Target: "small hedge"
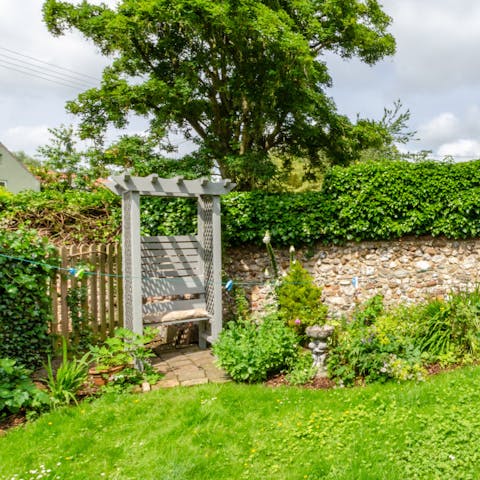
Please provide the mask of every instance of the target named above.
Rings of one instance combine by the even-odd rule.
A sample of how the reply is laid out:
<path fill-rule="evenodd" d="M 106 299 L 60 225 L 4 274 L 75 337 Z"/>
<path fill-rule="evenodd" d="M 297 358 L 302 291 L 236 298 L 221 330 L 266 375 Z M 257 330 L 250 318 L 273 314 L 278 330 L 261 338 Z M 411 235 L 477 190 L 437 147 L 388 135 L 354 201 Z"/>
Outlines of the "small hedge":
<path fill-rule="evenodd" d="M 304 245 L 316 242 L 337 243 L 366 240 L 387 240 L 409 235 L 429 235 L 453 238 L 472 238 L 480 235 L 480 161 L 455 164 L 435 162 L 410 163 L 401 161 L 389 162 L 360 163 L 349 167 L 334 167 L 325 175 L 322 191 L 301 193 L 275 194 L 260 192 L 233 192 L 222 198 L 223 224 L 223 240 L 226 245 L 261 244 L 265 231 L 269 230 L 275 245 Z M 51 238 L 61 237 L 66 242 L 110 240 L 119 236 L 121 221 L 119 197 L 103 189 L 92 192 L 47 192 L 21 194 L 13 197 L 0 197 L 0 214 L 8 228 L 18 228 L 26 224 L 43 231 Z M 196 228 L 196 206 L 190 199 L 151 199 L 142 199 L 142 229 L 145 234 L 175 235 L 194 232 Z"/>
<path fill-rule="evenodd" d="M 48 281 L 53 270 L 44 264 L 56 265 L 58 260 L 54 249 L 38 237 L 35 232 L 25 231 L 11 232 L 0 230 L 0 358 L 11 358 L 28 367 L 38 366 L 44 358 L 50 345 L 48 333 L 48 327 L 51 320 L 51 300 L 48 294 Z M 16 260 L 15 257 L 28 259 L 34 263 Z"/>

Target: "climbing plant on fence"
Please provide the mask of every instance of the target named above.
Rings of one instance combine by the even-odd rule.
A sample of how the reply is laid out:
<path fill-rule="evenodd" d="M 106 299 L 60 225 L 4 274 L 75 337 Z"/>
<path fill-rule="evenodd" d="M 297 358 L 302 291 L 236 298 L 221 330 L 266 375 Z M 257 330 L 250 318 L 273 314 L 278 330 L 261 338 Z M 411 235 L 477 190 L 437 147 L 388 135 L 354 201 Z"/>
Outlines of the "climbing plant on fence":
<path fill-rule="evenodd" d="M 54 271 L 45 264 L 57 265 L 58 261 L 55 249 L 44 241 L 34 231 L 23 231 L 11 232 L 0 229 L 0 358 L 9 357 L 29 367 L 34 367 L 40 364 L 50 345 L 48 330 L 51 319 L 51 301 L 48 291 L 50 276 Z M 16 260 L 25 257 L 29 262 Z"/>

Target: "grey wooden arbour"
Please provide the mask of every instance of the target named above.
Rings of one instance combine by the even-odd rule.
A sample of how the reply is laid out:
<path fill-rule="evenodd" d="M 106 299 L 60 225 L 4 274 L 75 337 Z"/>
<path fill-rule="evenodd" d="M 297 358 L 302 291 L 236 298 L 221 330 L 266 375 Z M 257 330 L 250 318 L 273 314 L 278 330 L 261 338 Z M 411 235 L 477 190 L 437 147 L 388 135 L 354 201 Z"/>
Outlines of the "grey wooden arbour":
<path fill-rule="evenodd" d="M 122 196 L 122 232 L 124 311 L 125 326 L 137 333 L 142 333 L 144 325 L 151 324 L 155 326 L 192 321 L 199 322 L 199 343 L 204 349 L 207 341 L 212 342 L 217 338 L 222 328 L 221 241 L 220 196 L 232 190 L 236 186 L 228 180 L 213 182 L 207 179 L 185 180 L 181 177 L 166 179 L 153 175 L 146 177 L 138 177 L 126 175 L 112 177 L 106 184 L 113 192 Z M 196 197 L 198 206 L 198 231 L 196 235 L 140 237 L 140 196 L 185 197 Z M 206 327 L 210 322 L 210 332 Z"/>

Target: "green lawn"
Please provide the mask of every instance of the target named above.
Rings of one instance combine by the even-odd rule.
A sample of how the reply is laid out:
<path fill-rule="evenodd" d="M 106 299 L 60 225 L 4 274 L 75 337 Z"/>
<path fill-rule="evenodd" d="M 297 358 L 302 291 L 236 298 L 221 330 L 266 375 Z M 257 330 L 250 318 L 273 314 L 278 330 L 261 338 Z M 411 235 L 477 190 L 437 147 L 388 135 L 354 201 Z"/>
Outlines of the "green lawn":
<path fill-rule="evenodd" d="M 263 386 L 249 386 L 232 384 L 212 385 L 158 391 L 143 395 L 107 396 L 93 402 L 53 412 L 22 428 L 10 432 L 0 440 L 0 478 L 117 479 L 319 479 L 479 479 L 480 472 L 480 368 L 476 367 L 440 375 L 423 384 L 380 385 L 364 388 L 313 391 L 294 388 L 271 389 Z"/>

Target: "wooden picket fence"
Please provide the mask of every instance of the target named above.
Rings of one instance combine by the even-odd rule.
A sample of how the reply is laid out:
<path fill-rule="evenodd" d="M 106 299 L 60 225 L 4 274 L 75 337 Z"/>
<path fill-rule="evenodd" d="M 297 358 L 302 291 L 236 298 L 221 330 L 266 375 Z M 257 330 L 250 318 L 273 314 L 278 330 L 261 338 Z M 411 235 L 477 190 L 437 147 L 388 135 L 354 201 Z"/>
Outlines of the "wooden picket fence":
<path fill-rule="evenodd" d="M 53 312 L 52 333 L 67 337 L 75 333 L 80 328 L 87 328 L 95 338 L 103 339 L 112 334 L 116 327 L 123 326 L 123 291 L 121 273 L 121 252 L 119 244 L 97 245 L 84 245 L 65 247 L 60 247 L 61 268 L 52 280 L 50 292 L 52 298 Z"/>

